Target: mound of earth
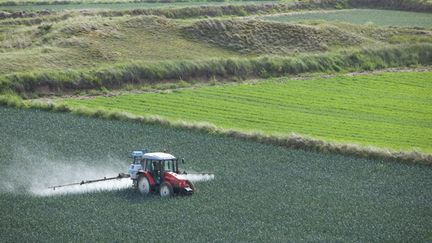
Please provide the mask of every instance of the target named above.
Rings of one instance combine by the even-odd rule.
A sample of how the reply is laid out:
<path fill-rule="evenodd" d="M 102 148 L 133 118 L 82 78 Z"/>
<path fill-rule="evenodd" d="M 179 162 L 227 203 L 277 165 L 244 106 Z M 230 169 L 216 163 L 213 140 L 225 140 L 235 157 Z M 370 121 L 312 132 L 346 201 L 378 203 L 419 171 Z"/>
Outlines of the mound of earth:
<path fill-rule="evenodd" d="M 300 51 L 324 51 L 334 47 L 344 47 L 355 46 L 367 42 L 367 39 L 350 32 L 344 30 L 335 26 L 318 26 L 298 24 L 272 22 L 260 20 L 203 20 L 183 29 L 185 36 L 196 40 L 203 41 L 225 48 L 245 53 L 290 53 Z"/>

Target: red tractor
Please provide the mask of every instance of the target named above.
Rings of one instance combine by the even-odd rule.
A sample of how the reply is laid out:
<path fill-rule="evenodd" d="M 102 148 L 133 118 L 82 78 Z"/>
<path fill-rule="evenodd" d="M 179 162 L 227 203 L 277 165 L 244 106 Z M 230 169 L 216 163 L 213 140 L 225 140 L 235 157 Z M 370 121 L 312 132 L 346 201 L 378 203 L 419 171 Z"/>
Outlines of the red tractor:
<path fill-rule="evenodd" d="M 54 189 L 62 187 L 81 185 L 116 179 L 131 178 L 133 182 L 133 186 L 138 189 L 141 194 L 145 196 L 149 195 L 151 193 L 159 193 L 161 197 L 169 197 L 175 195 L 191 195 L 195 192 L 195 188 L 191 181 L 187 180 L 185 175 L 186 173 L 181 174 L 179 168 L 179 160 L 170 154 L 161 152 L 147 153 L 147 150 L 140 150 L 136 151 L 133 151 L 130 156 L 133 160 L 132 164 L 129 167 L 129 174 L 121 173 L 117 176 L 113 177 L 91 180 L 84 180 L 80 182 L 53 186 L 48 187 Z M 184 159 L 180 160 L 184 163 Z"/>
<path fill-rule="evenodd" d="M 159 193 L 161 197 L 169 197 L 175 195 L 192 195 L 195 190 L 194 186 L 191 181 L 184 179 L 180 173 L 179 166 L 179 160 L 170 154 L 161 152 L 148 153 L 144 150 L 140 151 L 133 151 L 131 155 L 133 162 L 129 168 L 129 172 L 130 176 L 133 181 L 133 185 L 138 189 L 141 194 L 145 196 L 151 193 Z M 184 163 L 183 158 L 182 161 Z"/>

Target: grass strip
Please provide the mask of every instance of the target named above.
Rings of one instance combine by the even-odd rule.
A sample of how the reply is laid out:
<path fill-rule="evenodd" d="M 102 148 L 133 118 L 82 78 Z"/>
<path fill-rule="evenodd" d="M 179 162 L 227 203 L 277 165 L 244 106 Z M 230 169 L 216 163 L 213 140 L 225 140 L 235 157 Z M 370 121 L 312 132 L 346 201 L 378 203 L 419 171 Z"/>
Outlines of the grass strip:
<path fill-rule="evenodd" d="M 130 121 L 147 124 L 155 124 L 175 128 L 183 129 L 191 131 L 213 134 L 241 139 L 254 141 L 265 144 L 270 144 L 289 148 L 326 153 L 332 153 L 372 159 L 385 160 L 428 165 L 432 165 L 432 154 L 428 154 L 417 151 L 395 151 L 391 149 L 361 146 L 356 144 L 339 143 L 335 143 L 308 137 L 294 133 L 286 136 L 268 135 L 258 131 L 250 132 L 245 132 L 232 129 L 224 129 L 207 122 L 200 122 L 192 123 L 179 120 L 174 121 L 156 116 L 147 115 L 139 116 L 124 112 L 111 111 L 104 109 L 93 109 L 78 107 L 73 108 L 63 104 L 60 105 L 51 103 L 37 102 L 23 102 L 20 97 L 13 94 L 0 95 L 0 105 L 19 108 L 27 108 L 38 109 L 57 112 L 68 112 L 80 116 L 91 117 L 114 120 Z"/>

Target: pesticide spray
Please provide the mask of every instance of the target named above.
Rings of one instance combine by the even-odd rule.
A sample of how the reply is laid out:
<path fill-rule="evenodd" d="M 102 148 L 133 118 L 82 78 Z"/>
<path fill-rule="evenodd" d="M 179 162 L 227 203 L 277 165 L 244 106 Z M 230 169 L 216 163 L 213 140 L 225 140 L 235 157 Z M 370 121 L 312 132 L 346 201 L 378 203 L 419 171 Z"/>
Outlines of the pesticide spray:
<path fill-rule="evenodd" d="M 4 175 L 0 181 L 0 192 L 19 193 L 31 194 L 37 196 L 47 196 L 67 194 L 86 193 L 104 191 L 121 190 L 132 187 L 132 181 L 127 178 L 122 178 L 106 181 L 102 181 L 90 184 L 80 184 L 52 189 L 48 187 L 54 185 L 58 185 L 67 184 L 73 182 L 79 182 L 85 179 L 89 180 L 119 175 L 119 172 L 124 171 L 129 163 L 116 158 L 108 157 L 103 159 L 89 161 L 75 160 L 71 159 L 67 160 L 47 158 L 42 155 L 51 154 L 46 150 L 31 151 L 25 147 L 16 148 L 15 158 L 13 158 L 13 163 L 10 164 L 0 173 Z M 215 179 L 213 174 L 180 174 L 179 178 L 195 182 L 207 181 Z"/>
<path fill-rule="evenodd" d="M 44 196 L 77 193 L 82 193 L 111 190 L 120 190 L 131 186 L 131 181 L 124 179 L 114 180 L 109 183 L 103 182 L 90 185 L 77 185 L 57 190 L 49 189 L 49 186 L 55 184 L 62 184 L 76 181 L 80 181 L 84 178 L 98 178 L 106 176 L 118 174 L 118 171 L 124 170 L 127 163 L 111 157 L 107 157 L 102 161 L 93 161 L 89 162 L 72 160 L 74 159 L 67 160 L 59 158 L 54 160 L 51 158 L 49 159 L 42 155 L 50 154 L 48 150 L 40 151 L 33 151 L 25 147 L 17 147 L 12 162 L 1 171 L 3 175 L 0 180 L 0 191 L 11 193 L 21 193 L 30 194 L 38 196 Z"/>
<path fill-rule="evenodd" d="M 214 179 L 214 174 L 182 174 L 178 176 L 182 179 L 187 180 L 194 182 L 209 181 Z"/>

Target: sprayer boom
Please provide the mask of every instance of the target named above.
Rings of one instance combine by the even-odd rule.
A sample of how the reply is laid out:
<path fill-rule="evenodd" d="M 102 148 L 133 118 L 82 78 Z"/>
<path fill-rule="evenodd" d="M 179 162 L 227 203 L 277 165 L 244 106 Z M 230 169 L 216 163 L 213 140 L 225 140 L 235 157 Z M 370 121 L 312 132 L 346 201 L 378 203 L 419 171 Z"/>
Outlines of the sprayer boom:
<path fill-rule="evenodd" d="M 110 178 L 105 177 L 101 179 L 89 180 L 84 180 L 80 182 L 73 183 L 60 185 L 53 186 L 47 187 L 54 190 L 57 188 L 69 186 L 80 185 L 87 184 L 104 181 L 117 179 L 128 178 L 130 177 L 130 174 L 120 173 L 119 174 L 119 175 L 115 177 L 108 177 Z"/>

